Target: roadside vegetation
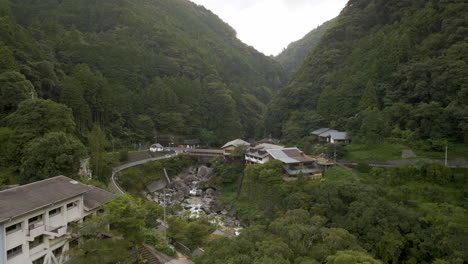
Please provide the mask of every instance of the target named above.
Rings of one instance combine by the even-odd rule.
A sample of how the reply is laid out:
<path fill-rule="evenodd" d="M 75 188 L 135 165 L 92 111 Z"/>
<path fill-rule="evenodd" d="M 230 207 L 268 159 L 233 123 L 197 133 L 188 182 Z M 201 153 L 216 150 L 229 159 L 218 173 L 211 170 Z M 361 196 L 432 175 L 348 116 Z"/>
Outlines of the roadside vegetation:
<path fill-rule="evenodd" d="M 311 180 L 300 176 L 298 181 L 286 182 L 282 180 L 283 173 L 280 164 L 273 162 L 262 165 L 248 165 L 229 182 L 221 183 L 224 202 L 235 205 L 237 215 L 248 227 L 238 238 L 221 238 L 210 243 L 204 255 L 195 259 L 196 263 L 323 263 L 460 263 L 467 262 L 466 242 L 468 238 L 468 225 L 466 196 L 464 190 L 468 189 L 468 182 L 465 176 L 468 171 L 464 169 L 450 169 L 437 164 L 421 164 L 390 169 L 360 167 L 356 170 L 335 167 L 327 171 L 324 178 L 318 181 Z M 223 171 L 223 166 L 230 167 L 234 164 L 230 162 L 216 164 L 215 171 Z M 243 180 L 241 192 L 237 193 L 242 176 Z"/>

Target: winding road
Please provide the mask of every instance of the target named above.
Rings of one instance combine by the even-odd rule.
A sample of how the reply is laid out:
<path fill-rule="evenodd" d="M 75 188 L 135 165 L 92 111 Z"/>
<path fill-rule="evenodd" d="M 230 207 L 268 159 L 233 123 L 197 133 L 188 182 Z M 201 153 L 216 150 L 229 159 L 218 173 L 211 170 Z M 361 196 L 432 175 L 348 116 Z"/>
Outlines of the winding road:
<path fill-rule="evenodd" d="M 123 194 L 125 193 L 121 187 L 120 187 L 116 181 L 115 177 L 117 174 L 119 172 L 129 168 L 147 163 L 153 161 L 166 159 L 174 157 L 178 155 L 179 154 L 176 153 L 172 154 L 168 154 L 163 156 L 151 158 L 146 159 L 129 163 L 121 165 L 121 166 L 114 167 L 113 170 L 110 183 L 109 182 L 109 187 L 114 193 L 119 194 Z"/>
<path fill-rule="evenodd" d="M 152 161 L 168 159 L 176 156 L 181 153 L 177 152 L 173 154 L 169 154 L 162 156 L 158 157 L 150 158 L 121 165 L 113 168 L 113 170 L 110 183 L 109 182 L 109 187 L 114 193 L 119 194 L 125 194 L 124 190 L 120 187 L 116 181 L 115 177 L 119 172 L 129 168 L 147 163 Z M 177 258 L 172 258 L 154 250 L 153 252 L 158 256 L 160 261 L 163 261 L 164 264 L 193 264 L 193 262 L 184 256 L 179 253 L 178 254 Z"/>

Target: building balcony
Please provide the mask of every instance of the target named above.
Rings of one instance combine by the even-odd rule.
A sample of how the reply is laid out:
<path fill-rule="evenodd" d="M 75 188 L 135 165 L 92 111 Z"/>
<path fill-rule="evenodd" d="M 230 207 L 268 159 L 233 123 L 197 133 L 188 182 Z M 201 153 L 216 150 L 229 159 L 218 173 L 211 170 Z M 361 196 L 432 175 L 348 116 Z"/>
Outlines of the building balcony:
<path fill-rule="evenodd" d="M 45 228 L 45 226 L 43 222 L 37 222 L 39 223 L 30 224 L 29 226 L 29 230 L 26 237 L 26 240 L 31 241 L 33 241 L 35 237 L 44 234 Z"/>
<path fill-rule="evenodd" d="M 45 226 L 45 229 L 44 234 L 47 235 L 51 236 L 55 238 L 60 237 L 66 234 L 67 230 L 67 227 L 65 226 L 57 227 Z"/>
<path fill-rule="evenodd" d="M 67 226 L 54 227 L 45 225 L 41 222 L 42 223 L 31 224 L 29 227 L 29 231 L 26 237 L 27 242 L 28 241 L 33 241 L 35 237 L 42 235 L 47 235 L 55 238 L 60 237 L 66 234 L 67 230 Z"/>
<path fill-rule="evenodd" d="M 264 164 L 266 161 L 263 159 L 250 156 L 245 156 L 245 160 L 251 162 L 259 164 Z"/>
<path fill-rule="evenodd" d="M 287 172 L 290 176 L 294 176 L 300 174 L 300 173 L 309 174 L 314 174 L 319 173 L 322 171 L 314 165 L 305 165 L 303 166 L 283 166 L 283 167 Z"/>

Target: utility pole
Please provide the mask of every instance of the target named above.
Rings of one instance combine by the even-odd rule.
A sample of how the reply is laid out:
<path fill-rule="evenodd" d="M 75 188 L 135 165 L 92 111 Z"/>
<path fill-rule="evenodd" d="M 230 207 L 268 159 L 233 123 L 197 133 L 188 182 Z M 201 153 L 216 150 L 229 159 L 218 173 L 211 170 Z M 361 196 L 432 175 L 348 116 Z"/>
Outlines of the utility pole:
<path fill-rule="evenodd" d="M 166 220 L 166 198 L 165 189 L 163 189 L 163 217 L 164 233 L 164 239 L 167 240 L 166 229 L 167 229 Z"/>
<path fill-rule="evenodd" d="M 445 152 L 445 165 L 447 168 L 448 164 L 448 145 L 446 145 Z"/>
<path fill-rule="evenodd" d="M 334 161 L 335 165 L 337 161 L 336 158 L 337 160 L 336 146 L 335 144 L 334 149 Z"/>

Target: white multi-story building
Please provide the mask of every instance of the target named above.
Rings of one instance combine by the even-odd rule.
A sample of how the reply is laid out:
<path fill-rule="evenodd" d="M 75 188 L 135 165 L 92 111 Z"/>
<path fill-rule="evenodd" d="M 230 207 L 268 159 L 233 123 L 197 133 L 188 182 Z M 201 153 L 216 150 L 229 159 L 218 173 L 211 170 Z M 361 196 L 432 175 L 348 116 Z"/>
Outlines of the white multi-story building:
<path fill-rule="evenodd" d="M 248 164 L 263 164 L 271 160 L 271 157 L 267 150 L 274 149 L 281 149 L 285 147 L 283 146 L 266 143 L 262 143 L 254 147 L 250 147 L 247 151 L 245 155 L 245 159 Z"/>
<path fill-rule="evenodd" d="M 64 176 L 58 176 L 52 178 L 17 187 L 0 192 L 0 264 L 61 264 L 68 261 L 69 256 L 63 253 L 76 245 L 78 241 L 71 239 L 69 224 L 82 222 L 84 218 L 97 212 L 104 203 L 114 198 L 112 194 L 96 187 L 85 185 Z"/>

